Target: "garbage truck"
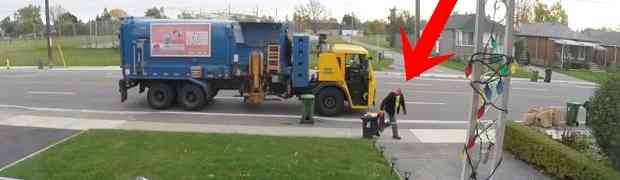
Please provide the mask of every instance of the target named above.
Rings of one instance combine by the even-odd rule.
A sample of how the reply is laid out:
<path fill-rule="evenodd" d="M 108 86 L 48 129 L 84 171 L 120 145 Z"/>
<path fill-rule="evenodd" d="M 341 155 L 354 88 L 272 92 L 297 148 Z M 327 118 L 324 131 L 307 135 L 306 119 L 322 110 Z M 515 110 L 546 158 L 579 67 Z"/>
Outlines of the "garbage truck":
<path fill-rule="evenodd" d="M 280 99 L 299 97 L 303 94 L 313 94 L 315 98 L 315 111 L 324 116 L 335 116 L 349 109 L 367 109 L 375 105 L 376 86 L 369 52 L 362 47 L 349 44 L 335 44 L 327 50 L 316 53 L 311 51 L 310 35 L 290 33 L 285 24 L 274 22 L 242 22 L 227 20 L 190 20 L 152 19 L 129 17 L 123 20 L 119 30 L 119 43 L 121 58 L 122 77 L 118 82 L 122 102 L 126 101 L 129 89 L 137 87 L 140 94 L 148 90 L 146 98 L 151 108 L 164 109 L 177 105 L 186 110 L 198 110 L 211 103 L 220 90 L 236 90 L 246 103 L 258 105 L 265 101 L 267 96 L 276 96 Z M 316 59 L 316 70 L 310 71 L 310 59 Z"/>

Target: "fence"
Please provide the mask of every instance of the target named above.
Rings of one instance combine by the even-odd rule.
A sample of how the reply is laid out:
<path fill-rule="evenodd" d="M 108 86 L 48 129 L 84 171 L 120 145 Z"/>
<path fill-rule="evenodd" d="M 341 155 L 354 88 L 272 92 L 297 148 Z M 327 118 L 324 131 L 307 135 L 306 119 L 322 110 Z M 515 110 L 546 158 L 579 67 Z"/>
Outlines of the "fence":
<path fill-rule="evenodd" d="M 47 42 L 44 29 L 35 33 L 21 34 L 15 37 L 0 37 L 0 65 L 5 66 L 8 59 L 11 66 L 38 66 L 38 64 L 60 66 L 84 66 L 107 65 L 118 65 L 119 61 L 118 38 L 117 39 L 118 28 L 120 25 L 118 21 L 90 21 L 86 23 L 62 23 L 52 26 L 51 34 L 52 38 L 52 60 L 48 62 L 47 47 Z"/>

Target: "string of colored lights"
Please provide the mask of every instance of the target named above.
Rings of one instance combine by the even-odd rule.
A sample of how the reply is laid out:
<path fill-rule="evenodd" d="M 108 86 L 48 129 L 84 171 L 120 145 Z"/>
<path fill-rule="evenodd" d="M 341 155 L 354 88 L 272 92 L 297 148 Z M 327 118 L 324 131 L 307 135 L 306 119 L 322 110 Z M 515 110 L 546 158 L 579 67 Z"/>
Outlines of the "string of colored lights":
<path fill-rule="evenodd" d="M 467 163 L 472 169 L 470 176 L 471 179 L 478 179 L 478 174 L 477 170 L 480 164 L 488 158 L 488 154 L 494 147 L 493 140 L 489 137 L 488 133 L 490 129 L 495 126 L 497 120 L 481 121 L 485 114 L 487 112 L 491 109 L 506 112 L 509 110 L 500 107 L 495 104 L 495 102 L 504 90 L 504 78 L 509 76 L 509 68 L 512 61 L 510 57 L 503 54 L 489 53 L 476 53 L 471 56 L 468 64 L 465 70 L 465 75 L 469 78 L 471 75 L 474 63 L 479 63 L 483 68 L 489 70 L 482 75 L 480 80 L 476 81 L 471 81 L 470 85 L 474 91 L 480 95 L 481 103 L 476 114 L 477 122 L 474 135 L 468 139 L 464 149 L 465 154 L 467 157 Z M 478 159 L 472 161 L 471 151 L 475 145 L 478 145 Z M 501 158 L 496 165 L 495 163 L 490 176 L 491 177 L 502 162 Z"/>

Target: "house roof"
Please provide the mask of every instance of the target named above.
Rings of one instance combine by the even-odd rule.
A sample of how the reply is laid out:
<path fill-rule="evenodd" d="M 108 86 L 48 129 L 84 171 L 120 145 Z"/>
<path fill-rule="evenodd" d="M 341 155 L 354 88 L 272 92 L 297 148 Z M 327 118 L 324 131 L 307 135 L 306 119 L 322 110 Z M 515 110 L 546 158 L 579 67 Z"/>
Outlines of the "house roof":
<path fill-rule="evenodd" d="M 597 40 L 587 36 L 587 35 L 577 32 L 576 32 L 571 29 L 566 25 L 558 23 L 530 23 L 528 24 L 522 24 L 519 30 L 516 34 L 520 36 L 548 37 L 549 38 L 565 39 L 581 41 L 592 42 L 597 42 Z"/>
<path fill-rule="evenodd" d="M 605 45 L 616 46 L 620 46 L 620 32 L 610 32 L 595 30 L 587 30 L 582 33 L 592 38 L 602 42 Z"/>
<path fill-rule="evenodd" d="M 456 14 L 458 15 L 454 15 L 450 16 L 446 25 L 445 29 L 458 29 L 465 32 L 474 32 L 475 30 L 475 25 L 476 15 L 474 14 L 466 14 L 462 15 Z M 485 21 L 483 21 L 482 26 L 482 28 L 488 31 L 491 31 L 491 27 L 492 28 L 496 29 L 493 31 L 498 32 L 503 32 L 504 30 L 504 26 L 499 23 L 493 21 L 488 17 L 484 17 Z M 495 27 L 492 27 L 494 23 Z"/>

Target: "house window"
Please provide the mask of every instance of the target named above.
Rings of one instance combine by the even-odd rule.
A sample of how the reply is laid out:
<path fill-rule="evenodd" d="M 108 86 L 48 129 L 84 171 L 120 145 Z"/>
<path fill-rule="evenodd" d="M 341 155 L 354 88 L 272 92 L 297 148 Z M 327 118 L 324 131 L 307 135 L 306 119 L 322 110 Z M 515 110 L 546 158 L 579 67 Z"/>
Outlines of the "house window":
<path fill-rule="evenodd" d="M 473 46 L 473 41 L 474 33 L 472 32 L 467 32 L 457 31 L 457 46 Z"/>

